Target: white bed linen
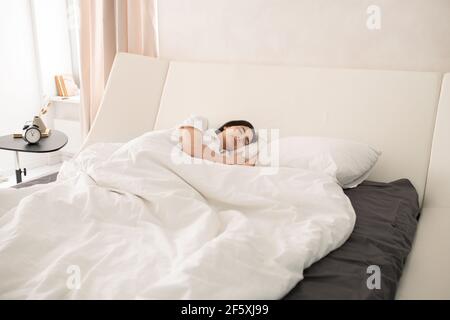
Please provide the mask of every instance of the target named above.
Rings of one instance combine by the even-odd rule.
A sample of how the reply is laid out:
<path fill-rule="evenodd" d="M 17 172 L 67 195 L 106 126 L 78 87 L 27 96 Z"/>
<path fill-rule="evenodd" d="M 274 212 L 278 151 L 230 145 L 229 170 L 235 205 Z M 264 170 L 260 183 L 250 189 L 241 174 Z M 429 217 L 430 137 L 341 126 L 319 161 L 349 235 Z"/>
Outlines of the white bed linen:
<path fill-rule="evenodd" d="M 355 214 L 350 202 L 334 179 L 326 174 L 294 168 L 280 168 L 276 174 L 266 175 L 261 167 L 230 166 L 201 161 L 196 164 L 178 164 L 172 153 L 174 143 L 170 139 L 170 131 L 157 131 L 147 133 L 125 144 L 97 144 L 86 149 L 76 159 L 64 164 L 55 183 L 40 188 L 0 192 L 0 204 L 7 199 L 9 204 L 0 208 L 0 298 L 23 298 L 46 299 L 52 298 L 103 299 L 280 299 L 302 278 L 304 269 L 344 243 L 354 228 Z M 80 270 L 81 286 L 77 290 L 67 285 L 72 265 Z"/>

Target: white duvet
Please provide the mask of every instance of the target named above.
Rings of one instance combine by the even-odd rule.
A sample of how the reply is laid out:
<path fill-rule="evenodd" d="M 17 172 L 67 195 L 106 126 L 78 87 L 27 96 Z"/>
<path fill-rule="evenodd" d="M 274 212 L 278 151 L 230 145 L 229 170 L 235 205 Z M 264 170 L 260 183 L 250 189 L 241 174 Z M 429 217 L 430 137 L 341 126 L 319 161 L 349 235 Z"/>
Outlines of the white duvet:
<path fill-rule="evenodd" d="M 170 138 L 170 130 L 148 133 L 125 144 L 96 144 L 83 151 L 76 159 L 64 164 L 56 182 L 46 185 L 0 192 L 0 298 L 68 299 L 278 299 L 288 293 L 303 277 L 303 270 L 343 244 L 353 230 L 355 215 L 350 202 L 334 178 L 323 173 L 290 168 L 279 168 L 275 174 L 267 174 L 262 167 L 230 166 L 203 161 L 193 164 L 176 162 L 183 156 L 173 152 L 174 145 Z"/>

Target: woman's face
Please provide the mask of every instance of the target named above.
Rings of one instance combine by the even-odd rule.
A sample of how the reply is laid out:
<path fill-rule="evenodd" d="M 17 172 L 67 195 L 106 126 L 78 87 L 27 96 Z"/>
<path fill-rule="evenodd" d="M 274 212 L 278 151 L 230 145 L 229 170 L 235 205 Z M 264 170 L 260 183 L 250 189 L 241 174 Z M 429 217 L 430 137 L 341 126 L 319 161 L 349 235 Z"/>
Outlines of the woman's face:
<path fill-rule="evenodd" d="M 223 137 L 224 149 L 229 150 L 233 150 L 238 149 L 246 145 L 250 144 L 253 138 L 253 132 L 250 128 L 243 126 L 233 126 L 229 127 L 226 127 L 222 132 Z"/>

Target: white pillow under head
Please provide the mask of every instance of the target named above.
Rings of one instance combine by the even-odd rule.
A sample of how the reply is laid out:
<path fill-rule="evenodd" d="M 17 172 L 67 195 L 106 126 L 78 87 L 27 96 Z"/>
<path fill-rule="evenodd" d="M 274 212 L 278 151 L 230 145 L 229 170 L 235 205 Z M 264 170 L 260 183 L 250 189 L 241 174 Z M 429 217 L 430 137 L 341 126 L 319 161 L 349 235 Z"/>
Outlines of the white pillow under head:
<path fill-rule="evenodd" d="M 344 188 L 352 188 L 357 186 L 369 176 L 377 161 L 381 153 L 370 146 L 366 144 L 347 140 L 318 137 L 311 137 L 295 136 L 283 138 L 274 141 L 267 145 L 269 150 L 273 150 L 279 155 L 278 162 L 280 167 L 292 167 L 320 171 L 334 176 L 339 184 Z M 268 155 L 271 157 L 276 156 L 272 151 L 266 151 L 260 147 L 258 165 L 272 165 L 267 163 Z"/>

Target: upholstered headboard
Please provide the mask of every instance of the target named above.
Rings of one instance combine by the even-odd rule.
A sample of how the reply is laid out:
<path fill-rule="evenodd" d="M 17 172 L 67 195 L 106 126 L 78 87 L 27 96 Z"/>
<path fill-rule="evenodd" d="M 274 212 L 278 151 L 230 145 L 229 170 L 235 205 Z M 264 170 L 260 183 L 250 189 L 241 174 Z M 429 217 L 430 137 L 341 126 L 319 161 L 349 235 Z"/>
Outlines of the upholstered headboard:
<path fill-rule="evenodd" d="M 315 135 L 345 138 L 368 143 L 384 152 L 370 178 L 379 181 L 390 181 L 400 178 L 408 178 L 414 183 L 421 200 L 424 192 L 432 142 L 435 119 L 442 79 L 441 73 L 424 72 L 303 68 L 294 66 L 254 65 L 166 61 L 128 54 L 119 54 L 114 64 L 98 116 L 84 146 L 97 142 L 124 142 L 148 130 L 172 127 L 191 114 L 198 114 L 209 118 L 211 126 L 216 126 L 229 119 L 247 119 L 259 128 L 280 128 L 280 135 Z"/>

